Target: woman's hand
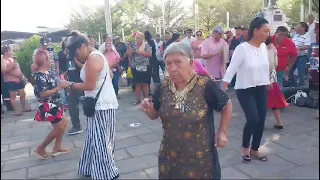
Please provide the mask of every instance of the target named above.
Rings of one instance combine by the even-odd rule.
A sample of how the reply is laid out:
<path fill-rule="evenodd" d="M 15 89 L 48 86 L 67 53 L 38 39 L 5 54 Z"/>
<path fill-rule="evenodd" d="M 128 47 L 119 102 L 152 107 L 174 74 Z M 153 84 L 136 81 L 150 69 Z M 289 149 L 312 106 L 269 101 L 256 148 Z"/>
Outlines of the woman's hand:
<path fill-rule="evenodd" d="M 142 111 L 148 115 L 152 113 L 154 110 L 153 104 L 151 100 L 151 99 L 146 98 L 146 99 L 143 100 L 140 106 L 141 111 Z"/>
<path fill-rule="evenodd" d="M 58 86 L 59 88 L 64 89 L 71 87 L 70 86 L 69 82 L 67 81 L 61 81 L 59 85 Z"/>
<path fill-rule="evenodd" d="M 218 131 L 218 132 L 215 136 L 214 142 L 214 146 L 217 147 L 223 148 L 227 146 L 228 142 L 227 133 L 226 133 L 222 131 Z"/>

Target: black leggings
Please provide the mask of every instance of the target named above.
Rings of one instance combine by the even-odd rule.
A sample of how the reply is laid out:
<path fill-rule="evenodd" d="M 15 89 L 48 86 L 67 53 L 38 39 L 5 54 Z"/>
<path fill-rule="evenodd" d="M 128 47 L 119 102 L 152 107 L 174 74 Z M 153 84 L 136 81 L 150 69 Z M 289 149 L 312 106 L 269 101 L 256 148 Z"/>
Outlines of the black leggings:
<path fill-rule="evenodd" d="M 243 133 L 243 137 L 242 146 L 245 148 L 249 148 L 250 144 L 250 140 L 251 136 L 253 136 L 251 145 L 251 149 L 254 151 L 258 151 L 262 137 L 263 133 L 266 116 L 267 110 L 267 91 L 266 86 L 257 86 L 259 87 L 255 87 L 246 89 L 242 89 L 236 90 L 236 94 L 242 108 L 245 114 L 247 121 L 244 127 Z"/>

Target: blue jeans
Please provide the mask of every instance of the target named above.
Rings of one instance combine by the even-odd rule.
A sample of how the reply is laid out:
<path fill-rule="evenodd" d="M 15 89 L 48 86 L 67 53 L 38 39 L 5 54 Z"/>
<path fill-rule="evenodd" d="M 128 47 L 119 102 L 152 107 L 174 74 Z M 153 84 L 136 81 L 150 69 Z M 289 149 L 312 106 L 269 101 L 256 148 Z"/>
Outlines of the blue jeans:
<path fill-rule="evenodd" d="M 298 57 L 295 63 L 290 71 L 289 75 L 289 79 L 290 79 L 292 85 L 296 87 L 298 86 L 300 87 L 305 85 L 306 69 L 306 64 L 308 61 L 308 55 L 301 55 L 303 56 L 298 56 Z M 297 83 L 297 81 L 294 75 L 294 71 L 297 69 L 298 71 L 298 75 L 299 83 Z"/>
<path fill-rule="evenodd" d="M 277 73 L 277 81 L 282 91 L 283 86 L 283 82 L 285 75 L 286 74 L 282 71 L 278 72 Z"/>
<path fill-rule="evenodd" d="M 113 76 L 112 82 L 116 95 L 118 96 L 119 89 L 119 85 L 120 73 L 118 67 L 117 69 L 114 73 L 113 71 L 114 78 Z"/>

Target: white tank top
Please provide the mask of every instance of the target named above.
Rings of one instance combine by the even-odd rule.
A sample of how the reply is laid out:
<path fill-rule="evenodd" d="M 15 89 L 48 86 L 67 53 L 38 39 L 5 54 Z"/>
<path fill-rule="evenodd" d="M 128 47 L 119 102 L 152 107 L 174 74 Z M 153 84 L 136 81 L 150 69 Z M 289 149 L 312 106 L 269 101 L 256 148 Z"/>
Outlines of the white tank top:
<path fill-rule="evenodd" d="M 90 53 L 89 57 L 90 56 L 94 54 L 98 55 L 102 57 L 104 61 L 104 67 L 98 75 L 98 77 L 95 90 L 89 91 L 85 91 L 85 97 L 95 97 L 104 81 L 105 76 L 107 75 L 104 85 L 102 88 L 100 95 L 97 101 L 95 109 L 98 110 L 118 109 L 118 103 L 116 95 L 112 84 L 112 80 L 109 73 L 110 69 L 107 60 L 103 54 L 99 51 L 98 50 Z M 81 70 L 80 75 L 82 81 L 86 82 L 85 75 L 85 70 L 86 62 Z"/>

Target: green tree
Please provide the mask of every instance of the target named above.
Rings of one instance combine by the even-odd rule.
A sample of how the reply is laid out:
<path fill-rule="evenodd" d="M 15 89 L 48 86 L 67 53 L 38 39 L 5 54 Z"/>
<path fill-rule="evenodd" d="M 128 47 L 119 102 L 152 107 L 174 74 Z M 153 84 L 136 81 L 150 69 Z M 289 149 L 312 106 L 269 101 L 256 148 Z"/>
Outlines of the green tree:
<path fill-rule="evenodd" d="M 225 19 L 223 16 L 224 15 L 224 11 L 222 11 L 223 7 L 220 6 L 223 4 L 219 4 L 217 0 L 199 0 L 198 4 L 199 6 L 199 20 L 200 26 L 205 32 L 209 32 L 214 26 L 220 24 L 220 25 L 224 25 L 225 23 L 221 21 Z"/>
<path fill-rule="evenodd" d="M 226 13 L 229 12 L 230 14 L 230 27 L 240 26 L 249 26 L 250 23 L 253 18 L 262 10 L 263 6 L 263 1 L 261 0 L 221 0 L 216 2 L 218 3 L 213 7 L 219 7 L 219 8 L 223 13 L 221 18 L 219 22 L 226 22 Z"/>
<path fill-rule="evenodd" d="M 150 24 L 154 27 L 158 26 L 159 22 L 159 18 L 161 23 L 162 21 L 162 25 L 164 24 L 166 30 L 169 31 L 183 29 L 184 25 L 184 21 L 186 17 L 187 13 L 185 12 L 181 2 L 180 0 L 165 0 L 164 2 L 165 6 L 164 11 L 164 22 L 163 24 L 162 13 L 162 5 L 160 4 L 153 4 L 148 7 L 144 12 L 145 17 L 147 17 L 149 21 Z"/>
<path fill-rule="evenodd" d="M 40 36 L 32 36 L 32 37 L 26 40 L 19 48 L 15 53 L 18 62 L 20 66 L 21 70 L 26 77 L 30 82 L 31 78 L 31 69 L 32 57 L 35 49 L 39 48 L 40 46 Z"/>

